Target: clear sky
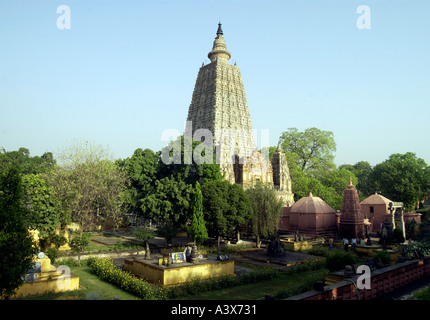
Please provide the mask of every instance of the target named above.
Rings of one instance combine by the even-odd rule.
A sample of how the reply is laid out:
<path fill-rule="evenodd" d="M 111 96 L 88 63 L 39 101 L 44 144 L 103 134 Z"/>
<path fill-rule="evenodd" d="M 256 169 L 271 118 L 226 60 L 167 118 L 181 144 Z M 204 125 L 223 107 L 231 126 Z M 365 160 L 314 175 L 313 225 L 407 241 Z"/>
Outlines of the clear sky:
<path fill-rule="evenodd" d="M 270 145 L 276 145 L 281 133 L 292 126 L 302 131 L 311 127 L 332 131 L 337 145 L 335 161 L 337 165 L 365 160 L 374 165 L 385 160 L 393 153 L 413 152 L 430 164 L 430 1 L 358 0 L 229 0 L 102 1 L 86 0 L 32 0 L 22 1 L 0 0 L 0 146 L 10 151 L 26 146 L 34 157 L 48 151 L 56 152 L 75 140 L 83 139 L 109 147 L 116 158 L 130 157 L 136 148 L 150 148 L 157 152 L 167 143 L 161 140 L 161 133 L 167 129 L 183 130 L 198 71 L 203 62 L 208 63 L 207 53 L 211 50 L 218 24 L 221 20 L 228 49 L 241 71 L 254 130 L 270 129 Z M 56 12 L 60 4 L 70 7 L 70 29 L 58 29 L 57 18 L 64 25 L 64 11 Z M 370 12 L 370 29 L 358 29 L 357 21 L 368 23 L 363 14 Z M 360 5 L 365 5 L 371 10 L 356 12 Z"/>

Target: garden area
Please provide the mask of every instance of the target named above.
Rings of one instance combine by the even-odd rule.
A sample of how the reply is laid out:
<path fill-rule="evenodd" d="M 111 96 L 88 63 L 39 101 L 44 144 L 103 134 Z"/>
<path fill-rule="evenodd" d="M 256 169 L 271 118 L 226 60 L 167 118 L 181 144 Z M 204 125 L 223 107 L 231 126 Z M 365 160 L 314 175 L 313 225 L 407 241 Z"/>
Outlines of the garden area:
<path fill-rule="evenodd" d="M 90 258 L 80 266 L 73 260 L 63 261 L 71 268 L 71 272 L 80 277 L 80 290 L 60 293 L 29 297 L 25 300 L 111 300 L 115 299 L 126 300 L 164 300 L 168 299 L 193 300 L 254 300 L 261 299 L 268 294 L 274 295 L 275 299 L 282 299 L 311 289 L 314 282 L 324 278 L 328 272 L 325 268 L 313 270 L 312 266 L 304 267 L 285 273 L 270 269 L 247 265 L 243 266 L 252 270 L 237 276 L 226 276 L 202 280 L 198 278 L 191 278 L 189 282 L 182 286 L 166 288 L 151 284 L 113 266 L 111 259 L 94 259 Z"/>
<path fill-rule="evenodd" d="M 269 295 L 276 299 L 284 299 L 313 289 L 315 282 L 325 280 L 331 272 L 343 270 L 346 265 L 350 265 L 366 263 L 367 259 L 361 258 L 340 249 L 329 250 L 325 245 L 318 245 L 311 249 L 300 253 L 310 257 L 282 271 L 273 263 L 255 263 L 235 261 L 235 267 L 242 270 L 234 276 L 224 276 L 216 278 L 202 279 L 191 277 L 188 282 L 180 286 L 164 287 L 152 284 L 114 265 L 112 258 L 98 258 L 91 256 L 79 265 L 76 259 L 63 258 L 56 263 L 69 266 L 72 273 L 80 278 L 80 289 L 72 292 L 52 293 L 39 296 L 25 297 L 26 300 L 180 300 L 260 300 Z M 86 251 L 93 253 L 115 251 L 127 249 L 138 249 L 144 247 L 143 243 L 138 244 L 129 239 L 125 241 L 122 237 L 101 235 L 97 233 L 88 234 L 89 243 Z M 222 254 L 233 258 L 239 256 L 243 253 L 252 250 L 249 245 L 222 246 Z M 382 267 L 391 264 L 389 255 L 384 251 L 380 251 L 374 255 L 375 264 L 380 261 Z M 409 299 L 426 300 L 430 294 L 427 288 Z M 183 251 L 184 247 L 159 248 L 160 252 L 166 254 L 172 252 Z M 201 246 L 201 249 L 207 251 L 211 255 L 216 255 L 218 248 Z"/>

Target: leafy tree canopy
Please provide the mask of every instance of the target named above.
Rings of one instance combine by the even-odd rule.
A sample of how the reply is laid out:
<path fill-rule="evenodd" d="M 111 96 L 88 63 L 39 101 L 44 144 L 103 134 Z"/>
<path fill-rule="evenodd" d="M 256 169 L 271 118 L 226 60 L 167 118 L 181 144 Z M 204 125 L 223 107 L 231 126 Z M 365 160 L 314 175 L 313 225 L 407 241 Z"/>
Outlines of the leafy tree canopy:
<path fill-rule="evenodd" d="M 30 228 L 39 230 L 39 237 L 42 242 L 55 234 L 55 230 L 60 227 L 60 223 L 61 207 L 55 196 L 53 187 L 48 186 L 43 178 L 37 174 L 28 174 L 23 176 L 22 181 L 24 188 L 25 199 L 28 212 L 27 217 L 27 223 Z"/>
<path fill-rule="evenodd" d="M 282 212 L 283 202 L 277 198 L 276 192 L 274 189 L 259 183 L 252 188 L 247 189 L 246 192 L 250 198 L 253 214 L 251 220 L 251 224 L 254 235 L 266 237 L 271 235 L 277 231 Z"/>
<path fill-rule="evenodd" d="M 252 208 L 250 200 L 248 196 L 241 186 L 233 184 L 226 180 L 212 180 L 202 185 L 203 203 L 205 220 L 206 220 L 209 233 L 213 236 L 227 235 L 238 229 L 242 225 L 247 224 L 250 220 L 252 216 Z"/>
<path fill-rule="evenodd" d="M 336 146 L 333 133 L 329 131 L 325 131 L 312 127 L 300 133 L 297 128 L 290 128 L 281 134 L 280 140 L 282 148 L 287 157 L 288 163 L 290 163 L 295 160 L 299 168 L 303 171 L 316 175 L 323 170 L 329 170 L 333 168 L 334 153 L 336 150 Z M 291 159 L 291 154 L 296 155 L 295 159 Z"/>
<path fill-rule="evenodd" d="M 202 243 L 208 239 L 208 235 L 203 214 L 203 198 L 200 185 L 197 181 L 196 185 L 192 203 L 191 205 L 192 215 L 192 220 L 190 230 L 190 235 L 192 240 L 198 245 Z"/>
<path fill-rule="evenodd" d="M 25 221 L 26 213 L 23 190 L 19 169 L 12 165 L 5 169 L 0 171 L 0 300 L 12 296 L 14 292 L 23 282 L 23 278 L 26 272 L 30 269 L 34 255 L 38 251 L 34 244 Z"/>
<path fill-rule="evenodd" d="M 403 202 L 406 209 L 411 210 L 415 209 L 420 201 L 424 199 L 429 189 L 430 179 L 430 168 L 423 159 L 417 157 L 414 153 L 408 152 L 404 154 L 393 154 L 385 161 L 376 165 L 373 169 L 371 176 L 375 184 L 375 188 L 388 198 L 394 201 Z"/>
<path fill-rule="evenodd" d="M 30 157 L 30 151 L 26 148 L 21 147 L 18 151 L 7 151 L 3 148 L 0 149 L 0 167 L 3 167 L 13 165 L 18 166 L 21 173 L 26 174 L 36 174 L 46 172 L 54 167 L 56 163 L 51 152 L 46 152 L 40 157 L 38 156 Z"/>

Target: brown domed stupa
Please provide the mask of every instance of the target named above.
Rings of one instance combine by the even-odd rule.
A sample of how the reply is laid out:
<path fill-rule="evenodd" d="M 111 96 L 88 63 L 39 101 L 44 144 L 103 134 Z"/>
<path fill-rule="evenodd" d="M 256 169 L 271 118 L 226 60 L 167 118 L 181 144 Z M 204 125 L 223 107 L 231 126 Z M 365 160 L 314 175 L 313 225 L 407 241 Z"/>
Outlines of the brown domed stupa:
<path fill-rule="evenodd" d="M 308 197 L 304 197 L 293 204 L 289 213 L 290 219 L 290 230 L 293 231 L 298 230 L 302 234 L 318 236 L 319 235 L 334 233 L 337 231 L 336 218 L 336 211 L 319 197 L 314 197 L 311 192 Z"/>

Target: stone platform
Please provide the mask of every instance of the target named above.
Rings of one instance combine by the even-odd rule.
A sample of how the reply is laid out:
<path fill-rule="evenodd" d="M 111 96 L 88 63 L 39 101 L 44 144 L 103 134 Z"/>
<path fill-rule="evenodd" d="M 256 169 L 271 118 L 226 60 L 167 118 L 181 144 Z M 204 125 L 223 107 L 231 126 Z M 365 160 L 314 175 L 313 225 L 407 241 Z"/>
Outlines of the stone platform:
<path fill-rule="evenodd" d="M 136 258 L 124 259 L 124 270 L 132 273 L 143 278 L 147 281 L 165 286 L 171 286 L 183 284 L 192 277 L 207 278 L 228 275 L 235 275 L 234 270 L 234 261 L 230 260 L 218 261 L 215 257 L 209 256 L 208 259 L 202 260 L 195 264 L 187 262 L 178 263 L 167 265 L 159 265 L 159 259 L 163 257 L 160 255 L 151 255 L 152 259 Z"/>
<path fill-rule="evenodd" d="M 28 272 L 25 276 L 25 281 L 17 290 L 12 298 L 19 298 L 34 295 L 41 295 L 50 292 L 60 292 L 78 290 L 79 288 L 79 277 L 70 273 L 62 272 L 65 269 L 58 269 L 54 266 L 51 265 L 51 260 L 47 257 L 34 259 L 35 269 Z"/>

